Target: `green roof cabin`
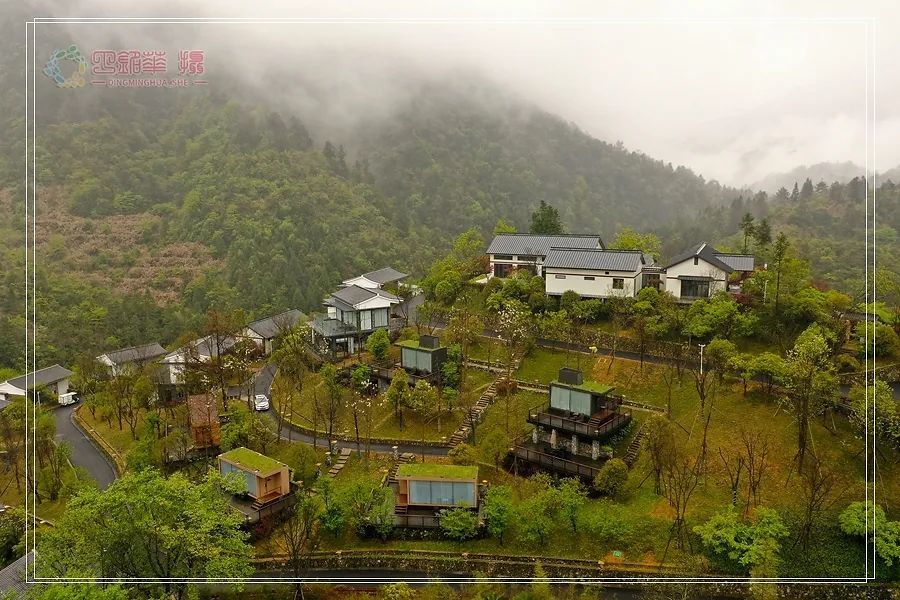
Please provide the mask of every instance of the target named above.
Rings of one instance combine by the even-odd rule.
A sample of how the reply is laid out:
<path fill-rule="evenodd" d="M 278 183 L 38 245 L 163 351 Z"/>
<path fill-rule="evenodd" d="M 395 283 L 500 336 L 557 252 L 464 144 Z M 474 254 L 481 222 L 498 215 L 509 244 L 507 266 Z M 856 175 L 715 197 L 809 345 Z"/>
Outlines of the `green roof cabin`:
<path fill-rule="evenodd" d="M 439 527 L 439 512 L 444 509 L 456 507 L 465 507 L 480 512 L 480 492 L 478 478 L 478 467 L 429 463 L 406 463 L 399 466 L 390 483 L 395 493 L 395 525 L 409 527 Z"/>
<path fill-rule="evenodd" d="M 291 470 L 286 464 L 244 447 L 239 447 L 218 455 L 219 472 L 224 476 L 233 473 L 241 473 L 246 483 L 246 493 L 241 496 L 249 497 L 249 502 L 242 501 L 237 495 L 231 504 L 246 515 L 249 521 L 254 522 L 278 509 L 283 508 L 283 504 L 292 504 L 293 495 L 291 493 Z"/>
<path fill-rule="evenodd" d="M 581 371 L 569 368 L 561 368 L 558 378 L 550 383 L 548 404 L 529 410 L 527 421 L 534 425 L 530 438 L 521 439 L 511 450 L 512 461 L 517 470 L 521 467 L 552 471 L 564 475 L 592 479 L 612 453 L 600 444 L 631 421 L 631 413 L 621 409 L 621 397 L 612 395 L 613 387 L 591 381 L 585 381 Z"/>
<path fill-rule="evenodd" d="M 440 345 L 438 336 L 426 335 L 421 335 L 418 340 L 410 340 L 400 341 L 395 344 L 401 348 L 401 366 L 410 373 L 422 375 L 430 375 L 440 373 L 441 367 L 447 356 L 448 347 Z"/>

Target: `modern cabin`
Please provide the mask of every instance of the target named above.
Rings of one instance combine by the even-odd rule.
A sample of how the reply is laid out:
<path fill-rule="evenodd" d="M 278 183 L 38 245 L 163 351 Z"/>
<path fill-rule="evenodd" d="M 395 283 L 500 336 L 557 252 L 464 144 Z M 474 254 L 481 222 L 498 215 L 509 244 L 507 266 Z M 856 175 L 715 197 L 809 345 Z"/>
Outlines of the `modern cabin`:
<path fill-rule="evenodd" d="M 440 511 L 448 508 L 465 507 L 477 512 L 480 508 L 480 488 L 478 480 L 478 467 L 427 463 L 406 463 L 399 466 L 391 484 L 395 493 L 395 526 L 428 528 L 439 527 Z"/>
<path fill-rule="evenodd" d="M 699 299 L 706 299 L 721 291 L 740 291 L 738 283 L 754 271 L 755 263 L 753 255 L 723 253 L 704 242 L 675 257 L 665 267 L 665 290 L 671 293 L 679 302 L 692 302 Z"/>
<path fill-rule="evenodd" d="M 246 490 L 242 494 L 234 495 L 231 504 L 245 515 L 249 522 L 255 522 L 294 503 L 295 499 L 292 489 L 292 472 L 286 464 L 244 447 L 237 447 L 218 456 L 219 473 L 224 476 L 237 473 L 243 476 Z"/>
<path fill-rule="evenodd" d="M 190 395 L 187 400 L 189 423 L 193 447 L 200 449 L 219 446 L 221 442 L 220 425 L 216 400 L 212 395 L 208 394 Z"/>
<path fill-rule="evenodd" d="M 441 345 L 438 337 L 430 335 L 421 335 L 418 340 L 406 340 L 400 341 L 395 344 L 401 348 L 401 367 L 412 374 L 429 376 L 440 373 L 441 368 L 447 357 L 448 348 Z"/>
<path fill-rule="evenodd" d="M 534 428 L 529 436 L 519 439 L 510 450 L 510 456 L 514 467 L 529 470 L 545 470 L 568 476 L 576 476 L 592 480 L 604 463 L 613 454 L 601 444 L 631 421 L 631 414 L 621 408 L 621 398 L 611 395 L 614 388 L 584 379 L 581 371 L 564 367 L 559 373 L 558 379 L 550 383 L 548 403 L 529 410 L 527 420 Z"/>

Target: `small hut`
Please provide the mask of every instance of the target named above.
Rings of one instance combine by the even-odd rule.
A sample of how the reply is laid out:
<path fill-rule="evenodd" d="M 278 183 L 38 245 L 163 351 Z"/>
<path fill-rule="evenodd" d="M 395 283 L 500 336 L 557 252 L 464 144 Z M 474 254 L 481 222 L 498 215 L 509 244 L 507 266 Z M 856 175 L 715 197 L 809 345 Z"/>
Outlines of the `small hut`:
<path fill-rule="evenodd" d="M 197 395 L 191 395 L 188 399 L 188 412 L 192 439 L 195 448 L 206 448 L 220 445 L 221 438 L 216 400 L 209 393 Z"/>

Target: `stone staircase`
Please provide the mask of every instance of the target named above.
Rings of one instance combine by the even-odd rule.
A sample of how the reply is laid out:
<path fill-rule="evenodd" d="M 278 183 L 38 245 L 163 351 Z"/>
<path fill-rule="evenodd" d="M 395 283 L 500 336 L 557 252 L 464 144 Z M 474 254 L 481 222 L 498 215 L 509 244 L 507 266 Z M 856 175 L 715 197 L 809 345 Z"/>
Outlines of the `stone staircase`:
<path fill-rule="evenodd" d="M 398 460 L 394 461 L 394 462 L 389 470 L 386 480 L 386 485 L 396 484 L 397 480 L 396 476 L 400 466 L 403 464 L 414 462 L 416 458 L 415 454 L 408 452 L 400 454 Z"/>
<path fill-rule="evenodd" d="M 640 425 L 628 447 L 624 458 L 623 460 L 630 469 L 636 461 L 640 451 L 643 439 L 646 435 L 646 431 L 644 429 L 643 424 Z"/>
<path fill-rule="evenodd" d="M 340 452 L 336 461 L 332 466 L 329 471 L 329 475 L 332 477 L 336 476 L 344 467 L 352 452 L 351 448 L 342 448 Z"/>
<path fill-rule="evenodd" d="M 496 399 L 497 391 L 496 387 L 497 381 L 496 378 L 487 388 L 475 404 L 469 411 L 458 429 L 449 437 L 449 444 L 454 447 L 468 440 L 475 423 L 479 422 L 483 413 L 493 402 Z"/>

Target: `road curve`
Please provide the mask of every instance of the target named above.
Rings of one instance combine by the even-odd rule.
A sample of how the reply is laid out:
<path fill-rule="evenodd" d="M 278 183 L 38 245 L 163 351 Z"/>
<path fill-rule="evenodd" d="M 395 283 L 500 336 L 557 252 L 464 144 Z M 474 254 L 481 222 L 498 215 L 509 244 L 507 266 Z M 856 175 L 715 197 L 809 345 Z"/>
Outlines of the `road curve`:
<path fill-rule="evenodd" d="M 68 442 L 72 450 L 70 459 L 73 465 L 84 468 L 90 476 L 96 480 L 99 488 L 104 489 L 110 485 L 116 478 L 116 471 L 106 455 L 97 447 L 87 434 L 75 423 L 73 413 L 78 404 L 67 406 L 61 406 L 53 411 L 56 428 L 56 440 Z"/>

